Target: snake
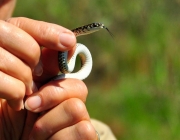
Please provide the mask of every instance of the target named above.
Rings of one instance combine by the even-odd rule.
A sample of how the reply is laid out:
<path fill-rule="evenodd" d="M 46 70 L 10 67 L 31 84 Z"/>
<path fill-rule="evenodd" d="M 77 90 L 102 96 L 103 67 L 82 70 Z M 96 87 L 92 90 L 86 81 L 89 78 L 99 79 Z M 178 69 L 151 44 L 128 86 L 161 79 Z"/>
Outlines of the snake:
<path fill-rule="evenodd" d="M 60 73 L 52 80 L 59 80 L 67 78 L 73 78 L 81 80 L 83 80 L 88 77 L 92 69 L 92 67 L 93 63 L 91 54 L 88 48 L 84 45 L 80 43 L 77 43 L 76 46 L 75 50 L 71 58 L 68 61 L 68 51 L 63 52 L 59 51 L 58 54 L 58 62 Z M 104 24 L 100 23 L 93 23 L 85 25 L 71 30 L 74 34 L 76 37 L 93 33 L 100 30 L 101 29 L 106 29 L 110 34 L 112 37 L 112 34 L 109 30 Z M 79 71 L 72 73 L 75 67 L 76 57 L 79 55 L 81 62 L 81 67 Z"/>

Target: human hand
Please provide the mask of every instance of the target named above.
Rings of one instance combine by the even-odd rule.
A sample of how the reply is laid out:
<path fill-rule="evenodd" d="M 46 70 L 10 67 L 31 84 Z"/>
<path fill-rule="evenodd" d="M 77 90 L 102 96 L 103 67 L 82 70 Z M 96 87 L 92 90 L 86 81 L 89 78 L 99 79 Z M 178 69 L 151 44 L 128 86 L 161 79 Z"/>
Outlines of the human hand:
<path fill-rule="evenodd" d="M 6 99 L 6 100 L 10 107 L 16 110 L 21 110 L 23 107 L 23 100 L 24 96 L 32 93 L 32 88 L 33 84 L 32 79 L 32 71 L 38 63 L 40 55 L 40 49 L 38 43 L 28 34 L 24 31 L 17 27 L 11 24 L 4 21 L 0 20 L 0 80 L 1 78 L 0 87 L 0 98 Z"/>
<path fill-rule="evenodd" d="M 3 124 L 9 124 L 5 126 L 8 130 L 12 132 L 11 134 L 4 132 L 5 129 L 1 130 L 4 134 L 8 140 L 8 136 L 13 136 L 13 139 L 18 138 L 26 139 L 30 134 L 35 139 L 41 140 L 42 139 L 69 139 L 76 140 L 85 139 L 96 140 L 97 138 L 95 131 L 90 123 L 89 116 L 85 107 L 84 102 L 86 98 L 87 94 L 87 90 L 84 84 L 80 81 L 74 79 L 70 79 L 64 80 L 60 82 L 56 81 L 49 82 L 49 83 L 43 86 L 44 82 L 50 78 L 50 77 L 58 72 L 57 57 L 57 52 L 50 49 L 61 50 L 61 51 L 71 49 L 75 44 L 75 37 L 71 36 L 68 42 L 66 41 L 62 44 L 62 32 L 67 32 L 71 34 L 69 30 L 53 24 L 48 24 L 43 22 L 39 22 L 31 20 L 24 18 L 19 18 L 15 19 L 9 19 L 8 22 L 17 26 L 25 31 L 31 35 L 38 43 L 46 48 L 42 50 L 43 75 L 39 77 L 35 75 L 34 79 L 37 85 L 41 88 L 26 101 L 26 108 L 32 111 L 36 112 L 40 112 L 42 114 L 27 112 L 25 111 L 15 112 L 10 108 L 8 106 L 6 100 L 1 100 L 3 114 L 5 114 L 2 120 Z M 31 60 L 36 60 L 34 65 L 28 65 L 32 70 L 37 62 L 37 55 L 33 55 Z M 25 48 L 31 50 L 33 45 L 29 45 Z M 37 49 L 33 49 L 34 54 L 39 54 Z M 25 85 L 26 89 L 32 89 Z M 40 47 L 36 44 L 34 48 Z M 29 54 L 30 57 L 33 54 Z M 41 112 L 45 111 L 44 113 Z"/>

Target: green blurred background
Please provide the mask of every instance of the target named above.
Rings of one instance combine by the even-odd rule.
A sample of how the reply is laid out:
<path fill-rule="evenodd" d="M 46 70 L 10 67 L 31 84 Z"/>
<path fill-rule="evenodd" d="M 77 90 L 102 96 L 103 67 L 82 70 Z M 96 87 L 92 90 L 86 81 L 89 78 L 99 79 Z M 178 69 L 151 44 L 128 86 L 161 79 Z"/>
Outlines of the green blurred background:
<path fill-rule="evenodd" d="M 87 101 L 87 107 L 90 113 L 91 117 L 101 120 L 109 125 L 119 140 L 175 140 L 180 139 L 180 93 L 180 29 L 180 0 L 25 0 L 18 0 L 17 6 L 15 10 L 14 16 L 22 16 L 54 23 L 59 24 L 67 28 L 72 29 L 82 25 L 94 22 L 100 22 L 105 24 L 114 35 L 114 39 L 110 36 L 106 30 L 102 30 L 93 34 L 86 36 L 78 37 L 78 41 L 88 46 L 92 54 L 94 62 L 92 73 L 85 81 L 89 90 L 89 95 Z"/>

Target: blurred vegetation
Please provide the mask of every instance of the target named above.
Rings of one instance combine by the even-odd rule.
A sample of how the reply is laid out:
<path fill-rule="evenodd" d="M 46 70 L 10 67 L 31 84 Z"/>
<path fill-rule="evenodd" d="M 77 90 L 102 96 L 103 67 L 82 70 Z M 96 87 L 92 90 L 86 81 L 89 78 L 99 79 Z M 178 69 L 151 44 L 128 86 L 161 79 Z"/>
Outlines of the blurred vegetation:
<path fill-rule="evenodd" d="M 14 16 L 22 16 L 54 23 L 59 24 L 70 29 L 86 24 L 94 22 L 101 22 L 105 24 L 114 35 L 114 40 L 104 29 L 98 32 L 87 36 L 79 37 L 78 41 L 88 46 L 92 54 L 94 62 L 92 74 L 85 80 L 89 90 L 89 95 L 87 101 L 87 107 L 90 113 L 91 117 L 101 120 L 109 125 L 119 140 L 168 140 L 175 140 L 180 139 L 180 76 L 180 0 L 103 0 L 52 0 L 18 0 L 17 6 L 15 10 Z"/>

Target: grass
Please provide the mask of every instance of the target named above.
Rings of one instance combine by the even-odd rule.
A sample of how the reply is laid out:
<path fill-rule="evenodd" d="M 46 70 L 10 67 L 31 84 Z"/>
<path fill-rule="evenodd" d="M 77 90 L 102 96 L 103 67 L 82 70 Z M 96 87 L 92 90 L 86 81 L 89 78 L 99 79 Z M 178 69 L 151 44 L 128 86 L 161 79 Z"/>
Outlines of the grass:
<path fill-rule="evenodd" d="M 109 124 L 118 138 L 121 139 L 128 140 L 133 138 L 133 140 L 146 139 L 168 140 L 177 139 L 180 137 L 179 132 L 180 125 L 179 120 L 180 110 L 178 105 L 180 100 L 180 96 L 178 91 L 174 92 L 170 91 L 166 88 L 164 88 L 164 92 L 162 89 L 153 88 L 155 87 L 149 83 L 147 76 L 139 76 L 135 79 L 130 79 L 132 78 L 127 76 L 119 84 L 114 86 L 111 90 L 95 89 L 93 87 L 89 89 L 89 95 L 87 103 L 87 107 L 90 113 L 93 118 L 97 118 Z"/>

